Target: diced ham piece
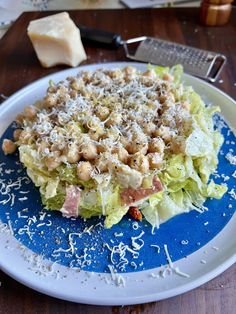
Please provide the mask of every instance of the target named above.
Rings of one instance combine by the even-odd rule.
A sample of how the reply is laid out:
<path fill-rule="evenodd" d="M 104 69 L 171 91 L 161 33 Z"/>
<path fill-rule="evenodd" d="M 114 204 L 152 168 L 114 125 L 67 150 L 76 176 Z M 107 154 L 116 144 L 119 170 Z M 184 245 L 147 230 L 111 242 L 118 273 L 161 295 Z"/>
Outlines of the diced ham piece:
<path fill-rule="evenodd" d="M 153 187 L 151 188 L 142 188 L 138 189 L 128 188 L 121 191 L 120 195 L 121 199 L 121 203 L 124 205 L 130 205 L 140 200 L 158 192 L 163 190 L 163 187 L 161 181 L 155 176 L 153 179 Z"/>
<path fill-rule="evenodd" d="M 79 207 L 80 195 L 80 191 L 79 187 L 72 185 L 68 185 L 66 188 L 66 195 L 64 203 L 60 211 L 64 214 L 62 215 L 68 218 L 73 217 L 78 217 L 79 213 Z"/>

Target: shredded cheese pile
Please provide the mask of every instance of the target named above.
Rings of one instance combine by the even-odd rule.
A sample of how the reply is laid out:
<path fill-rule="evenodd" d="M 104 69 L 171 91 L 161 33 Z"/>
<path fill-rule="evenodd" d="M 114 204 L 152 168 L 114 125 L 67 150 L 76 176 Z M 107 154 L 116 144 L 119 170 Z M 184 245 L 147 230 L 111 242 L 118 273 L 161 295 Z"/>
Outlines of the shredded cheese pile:
<path fill-rule="evenodd" d="M 159 171 L 163 168 L 164 154 L 169 152 L 178 153 L 184 150 L 184 140 L 188 136 L 192 121 L 189 111 L 189 104 L 181 100 L 181 88 L 177 92 L 173 82 L 173 77 L 169 74 L 164 75 L 162 79 L 158 78 L 154 70 L 148 70 L 142 74 L 132 67 L 109 70 L 101 69 L 91 72 L 81 72 L 75 77 L 69 77 L 64 81 L 49 87 L 45 98 L 34 106 L 25 108 L 25 112 L 17 116 L 17 121 L 23 129 L 19 135 L 17 146 L 29 145 L 36 151 L 46 170 L 52 171 L 62 164 L 68 167 L 72 164 L 82 165 L 81 162 L 86 162 L 87 176 L 81 174 L 82 170 L 78 170 L 78 175 L 82 181 L 86 181 L 99 173 L 118 173 L 117 178 L 121 186 L 125 185 L 128 177 L 132 182 L 128 184 L 135 188 L 141 186 L 143 178 L 152 171 Z"/>

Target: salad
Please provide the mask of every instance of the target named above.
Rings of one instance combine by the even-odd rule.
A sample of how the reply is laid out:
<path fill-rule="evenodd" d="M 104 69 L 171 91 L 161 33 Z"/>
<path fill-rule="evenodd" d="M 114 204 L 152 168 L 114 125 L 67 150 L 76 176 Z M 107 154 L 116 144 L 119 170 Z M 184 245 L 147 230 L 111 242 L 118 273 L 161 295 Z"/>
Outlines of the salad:
<path fill-rule="evenodd" d="M 181 82 L 182 68 L 179 64 L 172 68 L 149 66 L 144 73 L 131 66 L 120 69 L 99 69 L 95 71 L 83 71 L 56 84 L 50 81 L 45 97 L 34 105 L 26 107 L 16 118 L 19 128 L 14 131 L 14 140 L 4 139 L 2 147 L 5 154 L 13 153 L 18 147 L 20 160 L 26 168 L 28 175 L 39 190 L 44 207 L 49 210 L 57 210 L 67 217 L 78 217 L 105 216 L 105 227 L 110 228 L 121 220 L 128 212 L 136 219 L 145 218 L 154 228 L 175 215 L 195 209 L 200 211 L 207 197 L 221 199 L 227 188 L 223 185 L 218 185 L 208 178 L 216 170 L 218 162 L 218 153 L 223 141 L 222 135 L 214 130 L 212 116 L 220 107 L 206 106 L 200 96 L 190 86 L 186 86 Z"/>

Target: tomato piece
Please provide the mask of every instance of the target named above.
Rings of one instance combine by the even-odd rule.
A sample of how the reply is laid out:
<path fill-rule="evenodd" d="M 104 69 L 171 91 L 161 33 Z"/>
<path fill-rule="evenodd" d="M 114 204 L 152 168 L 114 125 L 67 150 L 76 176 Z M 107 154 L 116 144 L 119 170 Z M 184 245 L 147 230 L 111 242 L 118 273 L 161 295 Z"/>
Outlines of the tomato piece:
<path fill-rule="evenodd" d="M 134 206 L 130 206 L 132 207 L 129 207 L 128 213 L 130 216 L 136 220 L 137 220 L 141 221 L 142 219 L 142 214 L 140 210 L 139 211 L 138 207 Z"/>

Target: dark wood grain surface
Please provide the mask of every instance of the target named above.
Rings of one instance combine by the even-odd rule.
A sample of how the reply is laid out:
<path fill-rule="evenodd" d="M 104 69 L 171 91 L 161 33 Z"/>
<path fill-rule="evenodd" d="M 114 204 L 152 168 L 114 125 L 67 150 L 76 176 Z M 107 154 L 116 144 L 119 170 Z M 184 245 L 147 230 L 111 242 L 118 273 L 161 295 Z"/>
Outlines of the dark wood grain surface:
<path fill-rule="evenodd" d="M 143 10 L 115 10 L 71 11 L 70 14 L 76 23 L 120 33 L 124 39 L 142 35 L 154 36 L 198 47 L 223 53 L 227 56 L 228 61 L 218 81 L 215 85 L 236 99 L 236 9 L 234 9 L 229 24 L 223 27 L 205 27 L 198 24 L 199 14 L 198 9 L 147 9 Z M 84 314 L 89 313 L 94 314 L 99 313 L 104 314 L 109 313 L 118 314 L 160 313 L 164 314 L 169 313 L 236 313 L 236 264 L 219 277 L 196 289 L 183 295 L 159 302 L 142 305 L 119 307 L 100 307 L 76 304 L 55 299 L 41 294 L 21 285 L 0 271 L 0 314 L 37 313 L 71 313 Z M 38 18 L 49 13 L 32 12 L 23 14 L 0 41 L 0 93 L 10 96 L 22 87 L 41 77 L 65 68 L 64 66 L 55 67 L 50 69 L 45 69 L 40 66 L 26 33 L 27 26 L 30 20 Z M 126 60 L 123 49 L 112 50 L 87 45 L 86 50 L 89 57 L 86 63 L 93 63 Z"/>

